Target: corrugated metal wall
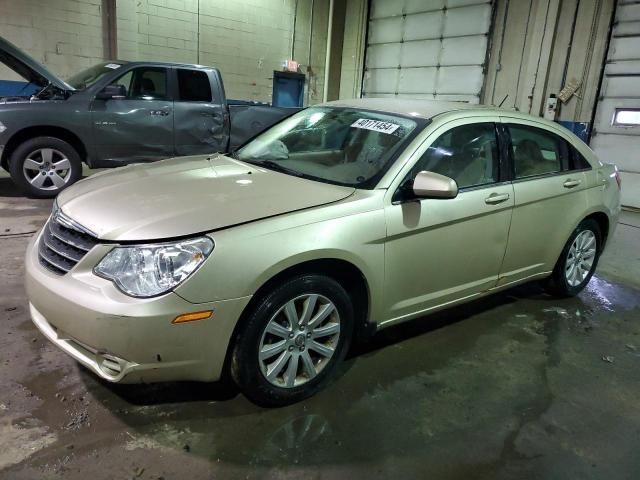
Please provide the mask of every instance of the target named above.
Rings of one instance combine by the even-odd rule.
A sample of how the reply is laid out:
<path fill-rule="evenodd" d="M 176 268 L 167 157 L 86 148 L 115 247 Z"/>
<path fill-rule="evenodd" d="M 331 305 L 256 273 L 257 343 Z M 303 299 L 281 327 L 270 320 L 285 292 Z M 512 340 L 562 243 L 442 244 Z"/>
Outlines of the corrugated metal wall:
<path fill-rule="evenodd" d="M 609 27 L 615 0 L 498 0 L 495 26 L 492 33 L 491 59 L 488 66 L 487 79 L 483 103 L 498 104 L 506 98 L 503 106 L 536 115 L 542 115 L 546 100 L 552 94 L 558 94 L 567 83 L 574 81 L 579 85 L 576 94 L 565 103 L 560 102 L 557 120 L 587 123 L 591 122 L 607 41 Z"/>

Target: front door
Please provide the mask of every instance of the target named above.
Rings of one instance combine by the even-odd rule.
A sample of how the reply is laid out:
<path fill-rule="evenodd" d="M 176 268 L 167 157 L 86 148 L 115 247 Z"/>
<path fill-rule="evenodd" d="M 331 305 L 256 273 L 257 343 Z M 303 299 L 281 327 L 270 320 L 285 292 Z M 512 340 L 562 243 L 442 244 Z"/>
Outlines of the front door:
<path fill-rule="evenodd" d="M 212 73 L 202 69 L 175 68 L 177 88 L 174 105 L 174 142 L 177 155 L 205 154 L 226 151 L 229 137 L 229 122 L 224 98 L 214 98 L 223 91 L 219 88 L 215 88 L 212 94 L 212 82 L 217 82 L 217 78 Z"/>
<path fill-rule="evenodd" d="M 150 67 L 140 66 L 126 72 L 113 83 L 124 87 L 123 98 L 115 98 L 107 100 L 94 99 L 91 104 L 95 150 L 100 156 L 100 160 L 112 161 L 116 164 L 124 162 L 149 161 L 174 156 L 173 135 L 173 102 L 169 94 L 168 69 L 163 67 Z"/>
<path fill-rule="evenodd" d="M 393 322 L 490 289 L 496 284 L 506 248 L 513 203 L 512 183 L 505 181 L 494 119 L 488 119 L 483 123 L 471 123 L 467 120 L 453 122 L 440 128 L 431 138 L 435 138 L 423 152 L 402 183 L 412 179 L 419 171 L 426 170 L 442 174 L 457 180 L 459 195 L 453 199 L 394 200 L 385 208 L 388 233 L 385 254 L 385 286 L 387 311 L 386 322 Z"/>
<path fill-rule="evenodd" d="M 587 200 L 584 191 L 588 184 L 586 173 L 590 166 L 565 139 L 534 121 L 517 120 L 502 118 L 510 138 L 510 154 L 513 164 L 515 202 L 507 250 L 499 284 L 503 285 L 552 270 L 579 216 L 585 209 Z"/>

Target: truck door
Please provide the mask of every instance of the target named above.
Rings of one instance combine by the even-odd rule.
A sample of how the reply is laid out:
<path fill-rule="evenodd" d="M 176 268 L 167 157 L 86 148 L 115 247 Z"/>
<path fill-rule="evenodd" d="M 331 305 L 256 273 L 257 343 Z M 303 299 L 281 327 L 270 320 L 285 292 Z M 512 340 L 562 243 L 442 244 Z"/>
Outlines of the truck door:
<path fill-rule="evenodd" d="M 176 87 L 174 107 L 174 140 L 175 150 L 178 155 L 205 154 L 226 151 L 229 137 L 227 108 L 222 88 L 218 88 L 217 79 L 213 71 L 195 68 L 175 68 Z"/>
<path fill-rule="evenodd" d="M 96 98 L 91 103 L 91 113 L 93 126 L 95 149 L 100 155 L 101 163 L 116 165 L 122 163 L 157 160 L 174 156 L 173 135 L 173 103 L 170 93 L 168 79 L 168 69 L 164 67 L 140 66 L 127 71 L 112 83 L 121 86 L 122 95 L 104 100 Z"/>

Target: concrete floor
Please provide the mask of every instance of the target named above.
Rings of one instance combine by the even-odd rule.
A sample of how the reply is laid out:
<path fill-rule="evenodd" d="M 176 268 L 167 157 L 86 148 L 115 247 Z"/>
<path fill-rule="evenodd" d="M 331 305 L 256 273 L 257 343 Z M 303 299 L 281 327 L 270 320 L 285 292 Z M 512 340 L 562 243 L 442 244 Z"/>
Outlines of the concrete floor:
<path fill-rule="evenodd" d="M 557 300 L 545 295 L 537 285 L 528 285 L 465 306 L 390 329 L 377 335 L 370 345 L 353 354 L 344 367 L 342 376 L 329 388 L 308 401 L 287 408 L 268 410 L 257 408 L 226 384 L 168 384 L 149 386 L 114 386 L 101 382 L 45 340 L 30 323 L 22 281 L 22 257 L 29 236 L 46 219 L 52 202 L 22 199 L 7 178 L 0 178 L 0 457 L 0 479 L 108 479 L 291 478 L 584 479 L 637 479 L 640 475 L 640 289 L 640 214 L 625 214 L 589 288 L 575 299 Z"/>

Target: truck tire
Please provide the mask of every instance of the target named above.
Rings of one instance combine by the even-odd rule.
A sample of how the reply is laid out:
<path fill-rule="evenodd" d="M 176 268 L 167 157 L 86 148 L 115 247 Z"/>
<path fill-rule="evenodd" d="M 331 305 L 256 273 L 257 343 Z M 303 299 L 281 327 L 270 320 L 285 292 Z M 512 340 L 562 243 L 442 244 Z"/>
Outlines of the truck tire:
<path fill-rule="evenodd" d="M 9 162 L 9 172 L 14 183 L 29 196 L 35 198 L 53 198 L 61 191 L 74 183 L 81 178 L 82 170 L 82 163 L 78 152 L 68 143 L 58 138 L 42 136 L 30 139 L 22 143 L 12 152 Z"/>

